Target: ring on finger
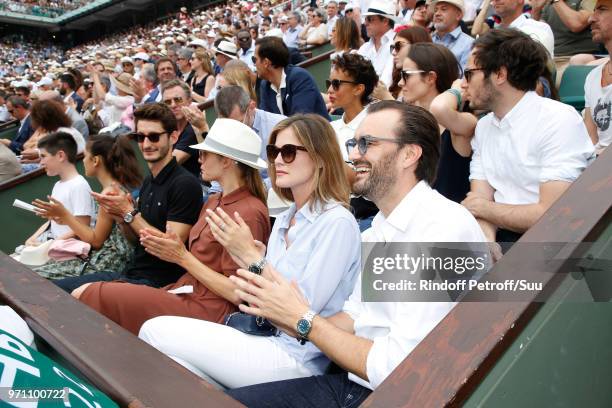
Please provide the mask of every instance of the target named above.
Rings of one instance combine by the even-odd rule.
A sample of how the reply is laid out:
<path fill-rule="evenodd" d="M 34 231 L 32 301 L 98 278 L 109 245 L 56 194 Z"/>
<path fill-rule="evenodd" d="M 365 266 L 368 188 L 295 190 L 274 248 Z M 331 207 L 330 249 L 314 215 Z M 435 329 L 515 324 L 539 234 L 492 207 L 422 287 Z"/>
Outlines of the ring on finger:
<path fill-rule="evenodd" d="M 222 231 L 224 231 L 226 225 L 224 224 L 220 224 L 220 226 L 219 226 Z"/>

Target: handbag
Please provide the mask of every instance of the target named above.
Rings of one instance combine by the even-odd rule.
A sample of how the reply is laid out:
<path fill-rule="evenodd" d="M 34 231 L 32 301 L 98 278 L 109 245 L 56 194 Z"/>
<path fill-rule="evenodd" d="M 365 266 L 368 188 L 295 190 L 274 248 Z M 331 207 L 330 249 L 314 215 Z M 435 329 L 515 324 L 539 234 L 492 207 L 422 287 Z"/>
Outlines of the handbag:
<path fill-rule="evenodd" d="M 259 336 L 277 336 L 280 331 L 266 319 L 259 316 L 254 316 L 241 312 L 234 312 L 226 316 L 224 324 L 235 329 L 247 334 Z"/>

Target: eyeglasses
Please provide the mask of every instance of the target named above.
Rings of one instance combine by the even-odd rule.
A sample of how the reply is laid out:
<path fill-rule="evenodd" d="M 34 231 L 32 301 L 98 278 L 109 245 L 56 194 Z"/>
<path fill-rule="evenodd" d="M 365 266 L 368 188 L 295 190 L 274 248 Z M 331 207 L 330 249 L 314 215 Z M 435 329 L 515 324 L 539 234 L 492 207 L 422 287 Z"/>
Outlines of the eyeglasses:
<path fill-rule="evenodd" d="M 427 71 L 421 70 L 402 70 L 401 73 L 402 80 L 405 82 L 407 82 L 410 76 L 413 75 L 425 73 Z"/>
<path fill-rule="evenodd" d="M 346 141 L 345 144 L 347 151 L 349 155 L 354 148 L 357 147 L 359 152 L 362 156 L 366 154 L 368 148 L 371 144 L 376 142 L 383 141 L 395 143 L 399 144 L 402 143 L 398 140 L 390 138 L 385 138 L 368 135 L 365 135 L 358 139 L 352 138 Z"/>
<path fill-rule="evenodd" d="M 464 72 L 464 76 L 467 82 L 470 82 L 474 72 L 479 71 L 483 71 L 483 69 L 481 68 L 473 68 L 469 69 L 466 69 L 462 72 Z"/>
<path fill-rule="evenodd" d="M 255 56 L 252 56 L 252 61 L 255 65 L 257 62 L 257 60 Z"/>
<path fill-rule="evenodd" d="M 159 142 L 161 136 L 165 134 L 167 134 L 167 132 L 158 133 L 152 132 L 154 133 L 145 134 L 137 132 L 129 133 L 129 137 L 133 140 L 135 140 L 139 143 L 143 143 L 146 137 L 150 142 L 155 143 Z"/>
<path fill-rule="evenodd" d="M 271 164 L 277 157 L 280 152 L 282 159 L 285 163 L 292 163 L 295 159 L 298 150 L 307 151 L 305 147 L 301 146 L 297 146 L 292 144 L 286 144 L 281 147 L 280 148 L 272 144 L 266 146 L 267 159 Z"/>
<path fill-rule="evenodd" d="M 378 16 L 366 16 L 365 19 L 366 22 L 378 21 Z"/>
<path fill-rule="evenodd" d="M 326 89 L 329 89 L 330 86 L 336 91 L 340 88 L 341 84 L 345 83 L 352 84 L 357 84 L 356 82 L 337 79 L 327 79 L 326 82 Z"/>
<path fill-rule="evenodd" d="M 243 42 L 245 42 L 253 39 L 249 36 L 250 37 L 241 37 L 243 38 L 238 37 L 238 41 Z"/>
<path fill-rule="evenodd" d="M 182 97 L 173 97 L 175 98 L 165 99 L 164 98 L 163 103 L 168 106 L 171 106 L 173 102 L 178 105 L 182 104 L 184 100 Z"/>
<path fill-rule="evenodd" d="M 406 45 L 409 43 L 405 42 L 398 41 L 393 44 L 390 45 L 390 52 L 392 53 L 395 51 L 397 53 Z"/>

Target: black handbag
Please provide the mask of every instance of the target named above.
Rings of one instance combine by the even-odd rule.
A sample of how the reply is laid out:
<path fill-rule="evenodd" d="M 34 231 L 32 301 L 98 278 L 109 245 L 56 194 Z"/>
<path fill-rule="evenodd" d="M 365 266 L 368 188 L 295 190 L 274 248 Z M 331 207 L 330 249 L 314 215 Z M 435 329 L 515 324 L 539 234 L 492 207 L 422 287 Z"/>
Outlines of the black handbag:
<path fill-rule="evenodd" d="M 247 334 L 259 336 L 274 336 L 278 335 L 278 329 L 265 318 L 258 316 L 254 316 L 240 312 L 234 312 L 226 316 L 224 324 L 235 329 Z"/>

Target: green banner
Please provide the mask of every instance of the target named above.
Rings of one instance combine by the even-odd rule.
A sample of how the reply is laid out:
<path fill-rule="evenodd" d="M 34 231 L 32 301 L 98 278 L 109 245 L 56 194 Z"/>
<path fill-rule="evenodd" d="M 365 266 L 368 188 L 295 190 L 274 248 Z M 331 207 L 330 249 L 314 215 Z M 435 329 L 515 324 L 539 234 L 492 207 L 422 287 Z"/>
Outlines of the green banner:
<path fill-rule="evenodd" d="M 39 352 L 29 347 L 24 343 L 12 335 L 0 329 L 0 407 L 14 407 L 25 408 L 48 407 L 97 408 L 118 407 L 118 405 L 100 391 L 89 385 L 84 383 L 70 372 Z"/>

